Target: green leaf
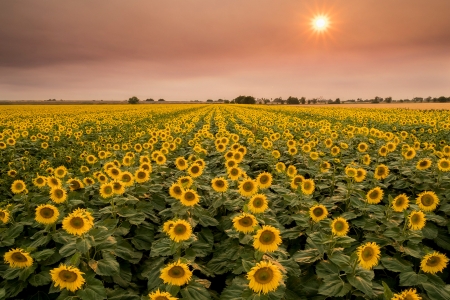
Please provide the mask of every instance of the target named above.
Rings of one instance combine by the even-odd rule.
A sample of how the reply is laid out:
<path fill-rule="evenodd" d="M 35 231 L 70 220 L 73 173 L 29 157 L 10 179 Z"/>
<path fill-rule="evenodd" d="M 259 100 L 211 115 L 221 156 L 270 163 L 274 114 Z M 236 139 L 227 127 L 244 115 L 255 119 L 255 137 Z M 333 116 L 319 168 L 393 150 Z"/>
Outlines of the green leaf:
<path fill-rule="evenodd" d="M 325 260 L 323 261 L 322 261 L 316 265 L 316 273 L 319 278 L 324 278 L 330 275 L 339 275 L 339 267 L 330 261 L 326 260 Z"/>
<path fill-rule="evenodd" d="M 55 253 L 55 249 L 44 249 L 46 250 L 39 251 L 31 254 L 34 260 L 39 261 L 45 260 L 51 256 Z"/>
<path fill-rule="evenodd" d="M 350 258 L 349 256 L 344 254 L 340 251 L 334 251 L 330 256 L 329 254 L 328 259 L 335 264 L 342 268 L 350 265 Z"/>
<path fill-rule="evenodd" d="M 91 242 L 89 238 L 82 237 L 84 238 L 78 238 L 76 242 L 76 249 L 82 253 L 83 254 L 87 253 L 88 251 L 91 247 Z"/>
<path fill-rule="evenodd" d="M 426 275 L 422 274 L 416 274 L 416 273 L 412 271 L 410 272 L 404 272 L 400 273 L 400 281 L 399 285 L 402 286 L 413 286 L 418 285 L 418 284 L 427 282 L 428 279 Z"/>
<path fill-rule="evenodd" d="M 82 299 L 85 300 L 101 300 L 106 299 L 106 291 L 101 281 L 97 279 L 94 278 L 94 276 L 87 276 L 86 281 L 85 288 L 81 290 L 77 291 L 76 295 Z"/>
<path fill-rule="evenodd" d="M 198 300 L 207 300 L 211 299 L 211 297 L 207 290 L 206 291 L 205 287 L 194 281 L 191 281 L 185 288 L 181 289 L 181 294 L 183 297 L 183 299 Z"/>
<path fill-rule="evenodd" d="M 394 295 L 393 293 L 387 284 L 383 281 L 382 280 L 382 284 L 384 289 L 384 299 L 386 300 L 390 300 L 392 299 Z"/>
<path fill-rule="evenodd" d="M 62 257 L 66 257 L 71 255 L 75 253 L 77 249 L 76 248 L 76 244 L 73 240 L 73 242 L 67 244 L 60 248 L 59 253 Z"/>
<path fill-rule="evenodd" d="M 172 241 L 168 238 L 164 238 L 154 241 L 151 247 L 150 257 L 165 256 L 169 256 L 175 253 L 176 252 L 171 249 Z"/>
<path fill-rule="evenodd" d="M 422 230 L 423 236 L 428 239 L 435 239 L 438 235 L 438 228 L 434 223 L 428 222 L 427 222 L 425 226 Z"/>
<path fill-rule="evenodd" d="M 113 255 L 105 251 L 103 253 L 103 259 L 102 259 L 98 261 L 93 260 L 89 261 L 89 266 L 93 269 L 96 274 L 106 276 L 111 276 L 118 275 L 120 271 L 120 266 L 119 264 Z"/>
<path fill-rule="evenodd" d="M 205 215 L 201 215 L 199 219 L 199 223 L 203 226 L 215 226 L 219 225 L 219 223 L 215 218 Z"/>
<path fill-rule="evenodd" d="M 19 236 L 22 232 L 24 228 L 23 224 L 17 223 L 13 225 L 7 230 L 6 230 L 4 234 L 1 234 L 7 237 L 9 239 L 14 239 Z"/>
<path fill-rule="evenodd" d="M 38 286 L 46 285 L 51 283 L 51 279 L 50 272 L 48 271 L 43 271 L 37 274 L 33 274 L 28 280 L 30 284 L 37 287 Z"/>
<path fill-rule="evenodd" d="M 347 277 L 348 282 L 353 286 L 367 295 L 367 296 L 372 297 L 373 295 L 372 278 L 373 280 L 374 275 L 373 271 L 365 270 L 360 268 L 356 273 L 355 275 L 351 274 L 348 274 Z"/>
<path fill-rule="evenodd" d="M 394 272 L 408 272 L 412 271 L 412 268 L 411 263 L 408 262 L 403 260 L 404 261 L 400 261 L 394 257 L 384 256 L 381 259 L 382 265 L 387 269 Z"/>
<path fill-rule="evenodd" d="M 243 269 L 246 271 L 244 272 L 248 272 L 252 269 L 251 268 L 255 266 L 255 262 L 254 264 L 253 262 L 242 259 L 242 263 Z"/>
<path fill-rule="evenodd" d="M 320 285 L 319 290 L 319 294 L 327 296 L 336 297 L 341 297 L 347 294 L 351 289 L 351 285 L 347 283 L 343 280 L 341 278 L 338 274 L 336 274 L 327 276 L 323 279 L 323 283 Z"/>
<path fill-rule="evenodd" d="M 158 258 L 146 260 L 142 272 L 141 270 L 141 275 L 146 278 L 148 278 L 148 282 L 147 286 L 148 290 L 151 290 L 156 287 L 163 282 L 162 281 L 159 277 L 160 275 L 160 271 L 164 266 L 165 257 L 158 257 Z"/>
<path fill-rule="evenodd" d="M 303 263 L 311 263 L 316 261 L 320 259 L 321 257 L 319 251 L 316 249 L 309 249 L 307 250 L 300 250 L 295 253 L 294 254 L 292 257 L 296 262 Z"/>
<path fill-rule="evenodd" d="M 432 284 L 428 283 L 422 283 L 422 287 L 426 290 L 428 297 L 432 300 L 446 300 L 450 299 L 450 292 L 446 289 L 440 286 L 436 286 Z"/>

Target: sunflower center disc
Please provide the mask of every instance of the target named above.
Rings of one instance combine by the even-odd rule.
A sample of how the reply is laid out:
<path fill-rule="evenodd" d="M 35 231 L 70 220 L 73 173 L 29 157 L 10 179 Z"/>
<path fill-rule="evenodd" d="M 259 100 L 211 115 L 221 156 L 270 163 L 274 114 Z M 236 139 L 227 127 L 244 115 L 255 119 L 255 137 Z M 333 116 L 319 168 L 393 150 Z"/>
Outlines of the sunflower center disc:
<path fill-rule="evenodd" d="M 138 175 L 139 180 L 140 179 L 144 179 L 146 175 L 145 172 L 139 172 Z"/>
<path fill-rule="evenodd" d="M 70 222 L 71 226 L 77 229 L 79 229 L 83 227 L 84 226 L 84 222 L 83 218 L 79 217 L 75 217 L 70 220 Z"/>
<path fill-rule="evenodd" d="M 41 178 L 39 178 L 36 180 L 37 184 L 43 184 L 43 179 Z"/>
<path fill-rule="evenodd" d="M 175 226 L 174 230 L 177 235 L 181 235 L 185 233 L 187 229 L 185 225 L 181 224 L 179 224 Z"/>
<path fill-rule="evenodd" d="M 440 164 L 442 168 L 448 168 L 450 165 L 447 161 L 442 161 L 441 164 Z"/>
<path fill-rule="evenodd" d="M 191 168 L 191 172 L 194 174 L 198 173 L 199 171 L 199 167 L 195 166 Z"/>
<path fill-rule="evenodd" d="M 185 200 L 187 201 L 191 201 L 195 200 L 195 195 L 191 192 L 187 192 L 185 195 Z"/>
<path fill-rule="evenodd" d="M 263 176 L 260 178 L 260 182 L 264 184 L 268 182 L 269 180 L 267 176 Z"/>
<path fill-rule="evenodd" d="M 434 267 L 438 265 L 439 265 L 440 261 L 439 257 L 438 257 L 433 256 L 429 258 L 426 263 L 427 266 Z"/>
<path fill-rule="evenodd" d="M 122 186 L 119 182 L 115 182 L 114 184 L 114 188 L 115 190 L 119 190 L 123 187 Z"/>
<path fill-rule="evenodd" d="M 324 213 L 322 208 L 318 207 L 313 210 L 313 214 L 317 217 L 321 217 L 323 214 Z"/>
<path fill-rule="evenodd" d="M 40 215 L 44 218 L 48 219 L 54 216 L 54 212 L 53 209 L 46 207 L 45 207 L 40 210 Z"/>
<path fill-rule="evenodd" d="M 263 206 L 263 200 L 260 198 L 256 198 L 253 202 L 253 206 L 257 208 L 259 208 Z"/>
<path fill-rule="evenodd" d="M 63 270 L 61 271 L 60 271 L 59 275 L 58 275 L 61 280 L 65 282 L 73 282 L 77 280 L 77 274 L 73 272 L 67 270 Z"/>
<path fill-rule="evenodd" d="M 11 257 L 14 261 L 19 262 L 26 262 L 27 260 L 27 259 L 24 255 L 19 252 L 14 252 L 16 253 L 13 253 Z"/>
<path fill-rule="evenodd" d="M 377 199 L 379 196 L 379 192 L 375 190 L 376 191 L 372 191 L 369 195 L 369 198 L 372 199 Z"/>
<path fill-rule="evenodd" d="M 6 216 L 4 212 L 0 212 L 0 219 L 6 218 L 4 217 Z"/>
<path fill-rule="evenodd" d="M 168 300 L 168 298 L 164 296 L 158 296 L 154 299 L 157 300 Z"/>
<path fill-rule="evenodd" d="M 216 186 L 220 188 L 222 188 L 224 186 L 224 182 L 220 180 L 218 181 L 216 181 Z"/>
<path fill-rule="evenodd" d="M 22 183 L 16 183 L 16 186 L 15 186 L 17 190 L 19 190 L 23 189 L 23 187 Z"/>
<path fill-rule="evenodd" d="M 305 182 L 303 187 L 304 187 L 305 190 L 307 190 L 311 189 L 311 184 L 309 182 Z"/>
<path fill-rule="evenodd" d="M 273 272 L 270 268 L 264 267 L 266 268 L 262 268 L 256 271 L 254 277 L 256 282 L 260 283 L 261 284 L 266 284 L 272 281 L 273 277 Z"/>
<path fill-rule="evenodd" d="M 417 224 L 419 223 L 421 218 L 420 215 L 416 214 L 414 214 L 411 218 L 411 223 L 413 224 Z"/>
<path fill-rule="evenodd" d="M 244 227 L 249 227 L 253 225 L 253 222 L 251 218 L 247 216 L 243 218 L 242 217 L 239 221 L 239 224 Z"/>
<path fill-rule="evenodd" d="M 273 243 L 275 239 L 275 234 L 273 232 L 266 230 L 261 233 L 259 240 L 262 244 L 267 245 L 269 245 Z"/>
<path fill-rule="evenodd" d="M 247 192 L 249 192 L 253 190 L 253 184 L 251 182 L 247 182 L 243 184 L 243 190 Z"/>
<path fill-rule="evenodd" d="M 338 230 L 338 232 L 343 230 L 344 228 L 344 223 L 340 221 L 339 221 L 335 223 L 334 227 L 337 232 Z"/>
<path fill-rule="evenodd" d="M 80 189 L 80 185 L 78 181 L 72 181 L 70 185 L 71 185 L 72 188 L 76 190 L 79 189 Z"/>
<path fill-rule="evenodd" d="M 107 194 L 111 194 L 113 192 L 111 187 L 110 186 L 106 186 L 108 187 L 105 187 L 104 192 Z"/>
<path fill-rule="evenodd" d="M 185 274 L 185 272 L 183 268 L 179 266 L 173 266 L 169 271 L 169 276 L 175 278 L 180 278 L 184 276 Z"/>
<path fill-rule="evenodd" d="M 181 194 L 182 192 L 180 187 L 177 186 L 173 188 L 175 189 L 173 190 L 175 194 Z"/>
<path fill-rule="evenodd" d="M 130 176 L 126 174 L 126 176 L 125 174 L 122 178 L 122 181 L 127 182 L 129 182 L 131 180 Z"/>
<path fill-rule="evenodd" d="M 368 261 L 372 259 L 374 256 L 374 250 L 372 248 L 368 247 L 366 247 L 362 252 L 362 258 L 364 261 Z"/>
<path fill-rule="evenodd" d="M 434 200 L 432 196 L 427 194 L 422 196 L 421 201 L 424 206 L 430 206 L 434 204 Z"/>
<path fill-rule="evenodd" d="M 58 198 L 62 198 L 64 194 L 63 195 L 63 191 L 61 189 L 57 189 L 56 191 L 55 189 L 55 196 Z"/>

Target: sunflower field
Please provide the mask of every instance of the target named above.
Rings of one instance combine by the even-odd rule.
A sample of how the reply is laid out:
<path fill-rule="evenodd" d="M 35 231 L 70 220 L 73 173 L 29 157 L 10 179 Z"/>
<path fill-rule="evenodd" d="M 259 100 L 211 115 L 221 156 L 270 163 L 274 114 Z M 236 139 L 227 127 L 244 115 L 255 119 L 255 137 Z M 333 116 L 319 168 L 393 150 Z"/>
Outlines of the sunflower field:
<path fill-rule="evenodd" d="M 417 299 L 450 300 L 449 252 L 450 247 L 450 111 L 358 108 L 219 105 L 155 105 L 120 105 L 2 106 L 0 112 L 0 299 L 113 299 L 117 300 L 234 299 L 270 300 L 281 299 Z"/>

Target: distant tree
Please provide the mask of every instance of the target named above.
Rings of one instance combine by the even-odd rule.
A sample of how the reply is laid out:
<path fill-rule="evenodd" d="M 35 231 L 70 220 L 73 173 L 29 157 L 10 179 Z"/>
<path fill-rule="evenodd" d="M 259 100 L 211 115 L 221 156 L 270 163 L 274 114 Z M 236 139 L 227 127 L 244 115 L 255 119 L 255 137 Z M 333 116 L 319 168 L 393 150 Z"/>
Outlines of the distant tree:
<path fill-rule="evenodd" d="M 443 103 L 448 101 L 446 97 L 442 96 L 438 98 L 437 101 L 438 102 Z"/>
<path fill-rule="evenodd" d="M 150 98 L 149 98 L 144 101 L 150 102 L 155 100 L 151 98 Z"/>
<path fill-rule="evenodd" d="M 255 98 L 252 96 L 245 96 L 241 95 L 234 99 L 234 102 L 238 104 L 255 104 L 256 102 Z"/>
<path fill-rule="evenodd" d="M 130 98 L 129 97 L 128 102 L 130 104 L 135 104 L 139 103 L 140 100 L 135 96 L 134 96 Z"/>
<path fill-rule="evenodd" d="M 306 98 L 305 97 L 301 97 L 299 100 L 299 101 L 301 104 L 305 104 L 306 102 Z"/>
<path fill-rule="evenodd" d="M 161 98 L 157 100 L 160 102 L 165 101 L 165 100 Z"/>
<path fill-rule="evenodd" d="M 287 104 L 300 104 L 300 102 L 298 98 L 296 97 L 292 97 L 290 95 L 286 101 Z"/>
<path fill-rule="evenodd" d="M 334 104 L 340 104 L 341 103 L 340 98 L 336 98 L 334 102 Z"/>
<path fill-rule="evenodd" d="M 391 103 L 392 101 L 392 97 L 386 97 L 384 101 L 387 103 Z"/>
<path fill-rule="evenodd" d="M 276 98 L 273 100 L 274 103 L 279 104 L 284 104 L 285 101 L 280 97 Z"/>
<path fill-rule="evenodd" d="M 206 102 L 213 103 L 211 102 L 215 102 L 211 99 L 208 99 Z"/>
<path fill-rule="evenodd" d="M 230 100 L 224 100 L 224 103 L 229 104 L 230 102 Z"/>

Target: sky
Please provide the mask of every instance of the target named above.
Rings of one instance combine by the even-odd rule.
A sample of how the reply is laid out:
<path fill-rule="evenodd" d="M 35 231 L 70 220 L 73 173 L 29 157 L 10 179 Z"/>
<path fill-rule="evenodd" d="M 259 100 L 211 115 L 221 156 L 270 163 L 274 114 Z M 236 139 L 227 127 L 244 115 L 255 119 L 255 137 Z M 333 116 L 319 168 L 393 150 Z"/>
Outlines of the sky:
<path fill-rule="evenodd" d="M 397 99 L 450 96 L 450 0 L 229 0 L 225 1 L 209 0 L 0 0 L 0 100 L 43 100 L 51 98 L 70 100 L 125 100 L 132 96 L 179 101 L 183 100 L 232 99 L 240 95 L 250 95 L 257 98 L 296 97 L 335 99 L 370 99 L 376 96 Z M 314 31 L 310 23 L 316 15 L 327 15 L 330 27 L 319 33 Z"/>

